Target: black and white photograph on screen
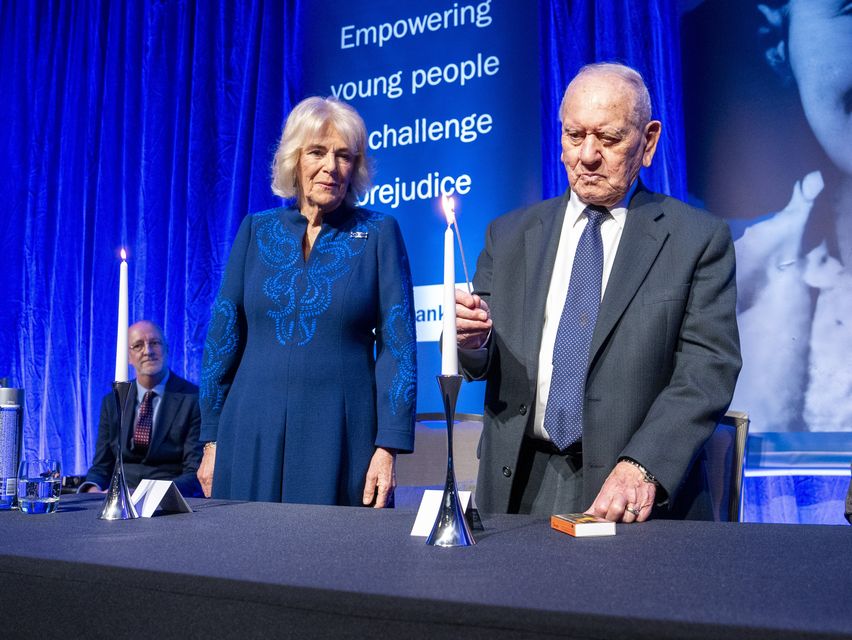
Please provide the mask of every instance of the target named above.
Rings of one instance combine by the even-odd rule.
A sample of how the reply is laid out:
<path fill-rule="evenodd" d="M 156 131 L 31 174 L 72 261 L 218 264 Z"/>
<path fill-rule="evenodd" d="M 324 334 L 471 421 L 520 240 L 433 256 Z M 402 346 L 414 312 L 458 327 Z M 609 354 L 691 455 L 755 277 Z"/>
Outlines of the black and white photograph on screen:
<path fill-rule="evenodd" d="M 791 0 L 784 2 L 746 2 L 727 0 L 686 3 L 682 21 L 685 114 L 686 118 L 690 195 L 711 210 L 728 218 L 734 233 L 737 256 L 738 316 L 744 363 L 732 405 L 748 411 L 753 431 L 852 431 L 852 368 L 848 365 L 852 343 L 852 127 L 852 3 L 833 0 Z"/>

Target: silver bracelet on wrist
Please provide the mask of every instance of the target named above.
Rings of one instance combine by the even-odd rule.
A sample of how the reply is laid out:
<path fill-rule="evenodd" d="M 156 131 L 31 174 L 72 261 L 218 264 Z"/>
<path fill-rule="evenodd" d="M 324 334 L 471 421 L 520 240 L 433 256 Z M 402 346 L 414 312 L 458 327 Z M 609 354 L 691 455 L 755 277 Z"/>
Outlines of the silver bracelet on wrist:
<path fill-rule="evenodd" d="M 643 482 L 654 484 L 655 486 L 659 486 L 659 483 L 655 477 L 641 464 L 631 458 L 627 457 L 623 457 L 618 460 L 620 462 L 625 462 L 631 465 L 636 467 L 643 475 Z"/>

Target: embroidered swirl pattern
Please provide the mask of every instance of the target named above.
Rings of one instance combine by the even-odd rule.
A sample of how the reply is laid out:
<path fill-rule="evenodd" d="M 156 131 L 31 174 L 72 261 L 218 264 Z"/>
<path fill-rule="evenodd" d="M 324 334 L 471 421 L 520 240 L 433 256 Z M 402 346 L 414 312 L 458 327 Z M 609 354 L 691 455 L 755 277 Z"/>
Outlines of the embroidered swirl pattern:
<path fill-rule="evenodd" d="M 231 356 L 237 348 L 238 338 L 236 327 L 237 319 L 237 308 L 234 302 L 226 298 L 218 298 L 214 305 L 205 344 L 202 367 L 200 398 L 213 412 L 220 412 L 229 386 L 225 384 L 223 379 Z"/>
<path fill-rule="evenodd" d="M 297 262 L 300 258 L 300 249 L 295 238 L 286 231 L 275 212 L 260 215 L 267 218 L 257 226 L 257 243 L 261 260 L 266 264 L 277 271 L 265 280 L 263 286 L 263 293 L 276 304 L 278 308 L 267 312 L 274 321 L 276 329 L 276 337 L 281 344 L 286 345 L 291 343 L 295 332 L 297 299 L 295 286 L 296 281 L 302 270 L 298 268 Z"/>
<path fill-rule="evenodd" d="M 288 233 L 280 221 L 276 212 L 263 215 L 267 218 L 260 222 L 257 229 L 257 242 L 261 260 L 276 273 L 264 281 L 263 292 L 277 307 L 267 312 L 275 323 L 277 340 L 283 345 L 294 344 L 300 346 L 308 344 L 314 337 L 318 317 L 330 308 L 333 284 L 351 270 L 351 259 L 361 254 L 366 246 L 365 241 L 352 242 L 349 232 L 344 231 L 320 235 L 312 250 L 311 258 L 305 266 L 301 261 L 301 251 L 298 240 Z M 378 230 L 377 223 L 383 216 L 358 212 L 350 231 L 360 233 Z"/>
<path fill-rule="evenodd" d="M 395 416 L 414 407 L 416 390 L 416 343 L 414 335 L 411 294 L 411 284 L 409 271 L 405 269 L 402 273 L 402 283 L 403 297 L 401 302 L 392 306 L 384 321 L 382 330 L 386 345 L 390 350 L 398 366 L 389 388 L 389 398 L 392 411 Z"/>

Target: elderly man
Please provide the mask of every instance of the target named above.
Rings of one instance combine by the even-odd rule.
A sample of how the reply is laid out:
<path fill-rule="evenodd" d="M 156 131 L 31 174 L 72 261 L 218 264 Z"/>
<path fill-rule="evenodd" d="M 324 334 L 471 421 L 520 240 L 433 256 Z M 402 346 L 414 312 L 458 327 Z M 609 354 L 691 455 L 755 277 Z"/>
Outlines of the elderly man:
<path fill-rule="evenodd" d="M 638 179 L 640 167 L 650 166 L 661 132 L 661 122 L 651 119 L 650 98 L 641 76 L 629 67 L 606 63 L 585 66 L 568 86 L 561 105 L 562 157 L 571 188 L 564 196 L 504 215 L 491 223 L 477 266 L 474 295 L 457 291 L 457 324 L 460 364 L 468 379 L 486 379 L 485 424 L 481 440 L 477 503 L 484 512 L 550 513 L 586 511 L 627 524 L 654 516 L 704 519 L 713 515 L 702 467 L 692 462 L 729 403 L 741 363 L 735 314 L 735 270 L 733 246 L 726 223 L 672 198 L 649 192 Z"/>
<path fill-rule="evenodd" d="M 113 395 L 107 394 L 102 400 L 97 445 L 93 464 L 79 490 L 84 492 L 103 491 L 108 487 L 115 463 L 115 453 L 120 433 L 126 479 L 129 486 L 134 487 L 143 479 L 172 480 L 184 496 L 201 496 L 201 490 L 196 474 L 202 455 L 202 446 L 199 441 L 200 417 L 197 387 L 170 371 L 168 367 L 168 347 L 160 327 L 150 321 L 142 320 L 132 325 L 128 330 L 129 360 L 136 372 L 136 378 L 130 392 L 133 399 L 133 411 L 121 429 Z"/>

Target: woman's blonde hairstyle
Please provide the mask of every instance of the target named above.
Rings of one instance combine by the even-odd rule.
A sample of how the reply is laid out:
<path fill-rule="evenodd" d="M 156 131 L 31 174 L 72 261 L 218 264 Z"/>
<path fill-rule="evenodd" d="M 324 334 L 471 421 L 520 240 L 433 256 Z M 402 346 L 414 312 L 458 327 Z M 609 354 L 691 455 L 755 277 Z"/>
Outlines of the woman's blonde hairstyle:
<path fill-rule="evenodd" d="M 354 205 L 359 197 L 370 188 L 372 174 L 370 162 L 366 155 L 367 135 L 364 121 L 353 107 L 333 98 L 310 97 L 297 104 L 287 118 L 272 164 L 272 192 L 283 198 L 299 198 L 300 186 L 298 182 L 298 165 L 302 149 L 321 135 L 326 127 L 330 125 L 342 136 L 353 155 L 353 169 L 346 200 L 347 204 Z"/>

